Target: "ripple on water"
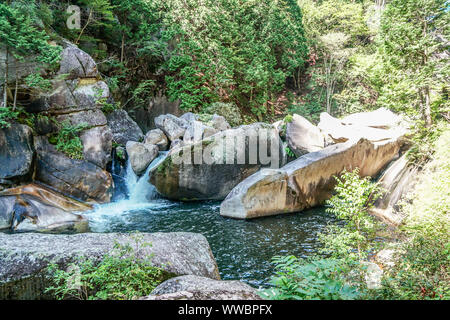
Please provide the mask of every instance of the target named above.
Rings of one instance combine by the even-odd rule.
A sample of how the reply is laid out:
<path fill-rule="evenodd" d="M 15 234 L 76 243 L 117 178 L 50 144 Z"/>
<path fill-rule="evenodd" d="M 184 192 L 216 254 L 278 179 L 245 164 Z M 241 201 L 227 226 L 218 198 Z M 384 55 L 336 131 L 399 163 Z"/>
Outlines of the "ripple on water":
<path fill-rule="evenodd" d="M 295 214 L 288 214 L 251 220 L 236 220 L 222 217 L 219 213 L 220 203 L 214 202 L 192 203 L 180 203 L 162 199 L 158 199 L 147 203 L 137 203 L 127 200 L 100 206 L 94 211 L 87 214 L 93 232 L 127 232 L 131 231 L 152 232 L 193 232 L 203 234 L 208 240 L 219 267 L 222 279 L 226 280 L 237 279 L 243 280 L 255 286 L 266 284 L 273 271 L 273 267 L 270 263 L 271 258 L 276 255 L 295 255 L 299 257 L 308 257 L 317 250 L 317 235 L 333 218 L 326 214 L 323 208 L 318 208 Z"/>

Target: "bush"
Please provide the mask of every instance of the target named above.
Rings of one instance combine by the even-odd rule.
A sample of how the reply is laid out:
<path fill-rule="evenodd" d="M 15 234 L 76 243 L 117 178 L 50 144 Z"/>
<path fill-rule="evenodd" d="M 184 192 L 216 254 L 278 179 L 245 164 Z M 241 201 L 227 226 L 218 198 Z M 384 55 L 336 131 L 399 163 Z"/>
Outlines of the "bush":
<path fill-rule="evenodd" d="M 19 112 L 15 111 L 7 107 L 0 107 L 0 128 L 8 128 L 11 126 L 10 122 L 16 120 L 19 114 Z"/>
<path fill-rule="evenodd" d="M 343 275 L 350 270 L 350 265 L 345 264 L 342 260 L 313 258 L 306 260 L 300 260 L 293 256 L 282 257 L 278 256 L 273 258 L 273 262 L 275 265 L 276 275 L 270 280 L 274 288 L 259 291 L 262 298 L 276 300 L 350 300 L 360 298 L 361 293 L 358 287 L 348 284 Z"/>
<path fill-rule="evenodd" d="M 67 269 L 60 269 L 58 265 L 53 264 L 48 267 L 48 271 L 53 285 L 47 287 L 46 292 L 53 294 L 59 299 L 102 300 L 127 300 L 141 297 L 150 294 L 153 289 L 162 282 L 166 280 L 171 276 L 163 270 L 152 265 L 151 258 L 139 258 L 140 249 L 151 245 L 141 241 L 137 236 L 134 247 L 130 244 L 123 245 L 116 243 L 112 252 L 104 256 L 98 264 L 91 260 L 84 258 L 79 258 L 79 262 L 70 264 Z"/>
<path fill-rule="evenodd" d="M 56 149 L 64 153 L 71 158 L 80 160 L 84 158 L 83 153 L 83 145 L 78 135 L 83 131 L 91 127 L 85 123 L 72 126 L 67 120 L 62 123 L 62 127 L 57 134 L 50 137 L 49 142 L 56 145 Z"/>
<path fill-rule="evenodd" d="M 216 102 L 207 107 L 203 110 L 203 113 L 211 115 L 216 114 L 224 117 L 231 126 L 234 127 L 238 126 L 242 124 L 242 118 L 238 109 L 237 106 L 232 103 L 226 103 Z"/>

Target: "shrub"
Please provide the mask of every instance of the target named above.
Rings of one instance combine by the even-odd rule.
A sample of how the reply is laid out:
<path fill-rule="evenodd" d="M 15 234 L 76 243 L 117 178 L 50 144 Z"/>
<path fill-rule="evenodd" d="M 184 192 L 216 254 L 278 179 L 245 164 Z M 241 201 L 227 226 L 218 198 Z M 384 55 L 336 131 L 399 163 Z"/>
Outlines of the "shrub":
<path fill-rule="evenodd" d="M 19 114 L 19 112 L 15 111 L 7 107 L 0 107 L 0 128 L 8 128 L 11 126 L 10 122 L 16 120 Z"/>
<path fill-rule="evenodd" d="M 83 131 L 90 127 L 88 124 L 84 123 L 73 126 L 67 120 L 62 123 L 62 127 L 57 134 L 50 137 L 49 140 L 51 143 L 56 144 L 56 149 L 64 153 L 71 158 L 80 160 L 84 158 L 83 153 L 83 145 L 78 135 Z"/>
<path fill-rule="evenodd" d="M 274 300 L 315 300 L 319 299 L 330 300 L 347 300 L 356 299 L 362 295 L 357 286 L 353 286 L 348 283 L 343 275 L 350 270 L 350 265 L 345 264 L 342 260 L 313 258 L 306 260 L 300 260 L 293 256 L 282 257 L 278 256 L 273 258 L 273 262 L 275 265 L 276 274 L 271 280 L 272 288 L 260 291 L 261 297 Z"/>
<path fill-rule="evenodd" d="M 59 299 L 102 300 L 125 300 L 133 299 L 147 295 L 159 284 L 172 276 L 163 270 L 152 265 L 151 258 L 143 258 L 139 256 L 140 250 L 151 245 L 147 243 L 143 243 L 139 237 L 136 237 L 134 247 L 130 244 L 123 245 L 116 243 L 112 252 L 104 256 L 102 260 L 98 263 L 88 259 L 80 257 L 78 262 L 70 264 L 66 269 L 60 269 L 58 265 L 52 264 L 47 268 L 52 281 L 52 285 L 46 288 L 46 292 L 53 294 Z"/>
<path fill-rule="evenodd" d="M 239 110 L 236 105 L 232 103 L 228 103 L 216 102 L 207 107 L 203 110 L 203 113 L 212 115 L 215 114 L 219 115 L 224 117 L 231 126 L 234 127 L 238 126 L 242 124 L 242 118 L 240 114 Z"/>

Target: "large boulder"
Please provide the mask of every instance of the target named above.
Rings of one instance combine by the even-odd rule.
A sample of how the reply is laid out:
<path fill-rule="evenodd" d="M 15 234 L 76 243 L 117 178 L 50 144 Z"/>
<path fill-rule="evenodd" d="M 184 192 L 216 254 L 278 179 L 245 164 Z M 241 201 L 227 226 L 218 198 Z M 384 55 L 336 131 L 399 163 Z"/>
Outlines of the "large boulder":
<path fill-rule="evenodd" d="M 66 43 L 67 47 L 61 52 L 60 68 L 58 74 L 63 74 L 68 75 L 68 77 L 72 79 L 77 78 L 89 78 L 98 76 L 97 66 L 95 62 L 90 55 L 80 49 L 74 45 Z"/>
<path fill-rule="evenodd" d="M 185 132 L 183 138 L 183 142 L 186 143 L 194 143 L 200 141 L 213 135 L 220 131 L 220 130 L 214 128 L 210 126 L 204 125 L 202 122 L 194 120 L 195 121 L 190 122 L 188 127 Z"/>
<path fill-rule="evenodd" d="M 92 207 L 72 199 L 63 196 L 49 189 L 39 185 L 33 184 L 5 190 L 0 193 L 0 229 L 10 229 L 20 231 L 38 231 L 45 232 L 54 231 L 62 232 L 72 231 L 83 232 L 88 230 L 88 223 L 87 219 L 80 215 L 72 212 L 80 212 L 92 209 Z"/>
<path fill-rule="evenodd" d="M 364 139 L 334 145 L 327 147 L 320 151 L 307 154 L 277 170 L 262 170 L 243 181 L 233 189 L 221 204 L 220 213 L 223 216 L 243 219 L 260 217 L 299 211 L 321 204 L 331 197 L 336 181 L 334 177 L 339 174 L 345 169 L 349 171 L 359 167 L 361 176 L 374 176 L 393 159 L 397 157 L 402 144 L 400 139 L 395 139 L 374 143 Z"/>
<path fill-rule="evenodd" d="M 139 127 L 134 120 L 131 119 L 128 114 L 125 110 L 115 110 L 107 115 L 107 122 L 112 132 L 114 142 L 120 145 L 125 145 L 129 141 L 141 141 L 144 137 L 142 130 Z"/>
<path fill-rule="evenodd" d="M 149 145 L 142 143 L 132 141 L 128 141 L 126 145 L 126 149 L 130 162 L 132 168 L 134 172 L 138 175 L 143 174 L 152 161 L 158 156 L 159 150 L 158 146 L 154 145 Z"/>
<path fill-rule="evenodd" d="M 8 234 L 0 233 L 0 241 L 2 245 L 0 251 L 0 299 L 30 299 L 43 298 L 43 289 L 46 285 L 46 267 L 51 263 L 56 263 L 62 267 L 66 266 L 81 256 L 98 261 L 106 254 L 110 253 L 116 243 L 135 245 L 135 239 L 134 235 L 109 233 L 108 234 L 92 233 L 69 235 L 50 235 L 34 233 Z M 162 268 L 172 275 L 196 275 L 216 279 L 220 279 L 217 265 L 206 238 L 200 234 L 188 233 L 156 233 L 152 234 L 144 233 L 141 240 L 145 243 L 150 243 L 152 246 L 141 246 L 137 253 L 138 257 L 150 257 L 154 265 Z"/>
<path fill-rule="evenodd" d="M 166 135 L 171 142 L 175 140 L 183 137 L 185 132 L 188 127 L 188 122 L 185 120 L 177 117 L 171 114 L 164 114 L 166 115 L 161 115 L 155 118 L 155 123 L 156 127 L 162 130 Z"/>
<path fill-rule="evenodd" d="M 80 137 L 83 145 L 83 151 L 84 159 L 98 166 L 103 169 L 105 169 L 107 164 L 111 161 L 112 142 L 113 136 L 111 131 L 108 126 L 101 126 L 99 127 L 94 127 L 90 129 L 83 131 Z"/>
<path fill-rule="evenodd" d="M 384 221 L 394 225 L 399 225 L 403 220 L 405 216 L 400 213 L 397 203 L 401 200 L 403 196 L 409 193 L 414 187 L 417 180 L 417 175 L 419 171 L 419 168 L 409 163 L 405 153 L 404 155 L 397 160 L 391 163 L 389 167 L 384 171 L 378 182 L 383 189 L 383 196 L 377 199 L 370 212 Z"/>
<path fill-rule="evenodd" d="M 5 180 L 12 182 L 19 182 L 30 178 L 33 172 L 33 167 L 35 156 L 35 150 L 33 144 L 33 138 L 31 129 L 28 126 L 19 124 L 13 124 L 8 128 L 0 129 L 0 181 Z"/>
<path fill-rule="evenodd" d="M 395 137 L 403 136 L 408 132 L 405 124 L 400 117 L 389 111 L 381 111 L 386 109 L 382 108 L 374 112 L 362 113 L 351 115 L 343 119 L 337 119 L 331 116 L 327 113 L 321 113 L 318 127 L 326 137 L 326 139 L 330 139 L 334 143 L 338 143 L 345 142 L 349 140 L 357 140 L 363 138 L 373 142 L 385 141 Z M 389 115 L 392 114 L 391 119 L 386 119 L 384 122 L 379 119 L 379 114 Z M 371 125 L 369 119 L 372 115 L 375 119 Z M 358 119 L 362 120 L 359 122 L 355 121 Z"/>
<path fill-rule="evenodd" d="M 212 136 L 195 143 L 186 145 L 172 150 L 166 158 L 150 172 L 152 183 L 160 194 L 170 199 L 187 201 L 202 200 L 222 200 L 240 182 L 263 167 L 278 167 L 284 165 L 284 150 L 276 129 L 269 125 L 261 123 L 257 123 L 252 125 L 244 126 L 220 132 Z"/>
<path fill-rule="evenodd" d="M 165 151 L 167 150 L 169 146 L 169 142 L 166 136 L 162 130 L 158 129 L 154 129 L 147 132 L 147 133 L 144 139 L 144 143 L 146 144 L 153 145 L 157 145 L 160 151 Z"/>
<path fill-rule="evenodd" d="M 113 182 L 110 174 L 96 165 L 86 160 L 77 160 L 69 158 L 63 153 L 56 150 L 54 146 L 49 143 L 45 136 L 35 137 L 35 145 L 37 153 L 36 170 L 36 174 L 35 179 L 66 195 L 74 197 L 83 201 L 104 203 L 110 201 L 112 194 Z"/>
<path fill-rule="evenodd" d="M 320 129 L 315 126 L 306 119 L 298 114 L 294 114 L 291 121 L 287 123 L 286 128 L 286 139 L 288 143 L 289 148 L 294 152 L 297 157 L 305 154 L 311 152 L 319 151 L 325 147 L 325 141 L 324 136 L 321 132 Z"/>
<path fill-rule="evenodd" d="M 140 299 L 143 300 L 262 300 L 260 296 L 257 294 L 257 290 L 239 281 L 221 281 L 204 277 L 192 275 L 187 275 L 170 279 L 162 283 L 152 291 L 151 295 Z"/>

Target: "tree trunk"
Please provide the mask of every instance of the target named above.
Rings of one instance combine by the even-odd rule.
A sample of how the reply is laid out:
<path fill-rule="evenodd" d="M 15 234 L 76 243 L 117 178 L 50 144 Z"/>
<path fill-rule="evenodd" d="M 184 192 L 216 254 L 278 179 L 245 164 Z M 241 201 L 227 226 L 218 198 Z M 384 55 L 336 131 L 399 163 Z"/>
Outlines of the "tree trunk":
<path fill-rule="evenodd" d="M 17 103 L 17 99 L 18 83 L 18 76 L 17 72 L 18 68 L 17 63 L 17 59 L 15 59 L 15 89 L 14 96 L 13 107 L 13 111 L 15 111 Z"/>
<path fill-rule="evenodd" d="M 8 85 L 7 87 L 8 79 L 8 67 L 9 51 L 7 47 L 6 48 L 6 52 L 5 67 L 4 89 L 4 96 L 3 105 L 6 109 L 7 105 L 7 99 L 8 99 L 7 95 Z"/>
<path fill-rule="evenodd" d="M 432 124 L 431 114 L 430 97 L 430 93 L 429 86 L 426 86 L 424 89 L 424 97 L 425 101 L 424 110 L 424 114 L 425 126 L 428 128 L 430 128 Z"/>

